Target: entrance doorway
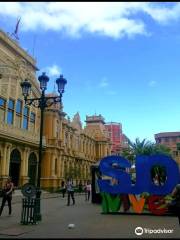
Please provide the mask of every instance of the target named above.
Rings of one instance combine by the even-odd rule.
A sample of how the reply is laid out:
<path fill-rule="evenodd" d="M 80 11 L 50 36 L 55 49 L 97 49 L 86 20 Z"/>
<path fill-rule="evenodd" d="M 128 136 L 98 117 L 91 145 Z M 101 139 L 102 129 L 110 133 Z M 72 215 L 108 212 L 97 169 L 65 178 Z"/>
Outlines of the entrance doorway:
<path fill-rule="evenodd" d="M 28 164 L 28 171 L 29 183 L 33 185 L 36 185 L 37 167 L 37 158 L 35 154 L 36 153 L 31 153 L 29 157 Z"/>
<path fill-rule="evenodd" d="M 11 175 L 12 181 L 16 187 L 18 186 L 20 173 L 21 157 L 21 156 L 20 152 L 16 149 L 15 149 L 11 152 L 10 159 L 9 175 L 10 177 Z"/>

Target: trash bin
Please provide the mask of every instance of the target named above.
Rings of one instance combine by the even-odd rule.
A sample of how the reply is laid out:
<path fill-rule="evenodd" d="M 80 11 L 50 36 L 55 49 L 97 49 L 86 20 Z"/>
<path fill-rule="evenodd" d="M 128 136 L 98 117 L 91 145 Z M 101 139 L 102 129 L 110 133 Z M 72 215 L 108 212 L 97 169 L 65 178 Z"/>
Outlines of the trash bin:
<path fill-rule="evenodd" d="M 21 224 L 25 225 L 32 224 L 36 224 L 37 222 L 37 200 L 36 198 L 32 198 L 28 197 L 29 198 L 23 198 L 22 201 L 22 205 L 21 220 Z"/>

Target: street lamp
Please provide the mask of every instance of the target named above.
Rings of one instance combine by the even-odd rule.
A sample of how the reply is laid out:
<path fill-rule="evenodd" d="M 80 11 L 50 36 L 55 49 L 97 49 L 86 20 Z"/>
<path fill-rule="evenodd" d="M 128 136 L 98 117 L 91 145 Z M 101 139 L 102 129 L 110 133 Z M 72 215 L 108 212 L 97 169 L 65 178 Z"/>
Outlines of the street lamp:
<path fill-rule="evenodd" d="M 38 173 L 37 180 L 37 188 L 36 192 L 37 206 L 37 220 L 41 220 L 40 205 L 41 190 L 40 187 L 41 170 L 42 154 L 42 142 L 43 128 L 44 112 L 45 108 L 50 106 L 56 103 L 62 103 L 62 94 L 64 93 L 64 89 L 67 82 L 67 80 L 61 74 L 60 76 L 56 81 L 58 88 L 59 96 L 51 97 L 49 97 L 45 96 L 45 91 L 47 88 L 47 82 L 49 81 L 49 77 L 47 76 L 45 72 L 43 72 L 41 76 L 37 77 L 40 83 L 40 89 L 42 90 L 41 97 L 39 98 L 27 98 L 30 94 L 31 88 L 31 83 L 26 79 L 20 84 L 22 89 L 22 93 L 24 97 L 25 103 L 27 105 L 32 105 L 35 107 L 40 108 L 41 112 L 40 132 L 39 151 Z"/>

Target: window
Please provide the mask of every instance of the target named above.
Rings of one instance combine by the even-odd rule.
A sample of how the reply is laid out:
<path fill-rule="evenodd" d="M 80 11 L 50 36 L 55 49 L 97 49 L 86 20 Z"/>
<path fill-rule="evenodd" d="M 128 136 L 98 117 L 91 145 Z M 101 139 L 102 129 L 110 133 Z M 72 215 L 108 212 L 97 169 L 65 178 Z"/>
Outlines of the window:
<path fill-rule="evenodd" d="M 13 124 L 14 114 L 14 100 L 10 99 L 9 100 L 8 104 L 8 108 L 7 123 L 9 124 Z"/>
<path fill-rule="evenodd" d="M 0 106 L 1 108 L 5 108 L 6 102 L 6 100 L 2 98 L 0 98 Z"/>
<path fill-rule="evenodd" d="M 22 101 L 18 99 L 16 105 L 16 114 L 22 114 Z"/>
<path fill-rule="evenodd" d="M 18 99 L 16 103 L 16 113 L 15 126 L 19 128 L 21 128 L 22 116 L 22 100 Z"/>
<path fill-rule="evenodd" d="M 29 112 L 29 108 L 25 106 L 23 112 L 23 117 L 24 115 L 23 122 L 23 127 L 24 129 L 28 129 L 28 120 Z"/>
<path fill-rule="evenodd" d="M 115 138 L 120 138 L 120 132 L 118 131 L 116 131 L 114 135 L 115 135 Z"/>
<path fill-rule="evenodd" d="M 35 123 L 35 116 L 36 116 L 34 112 L 31 112 L 30 118 L 30 122 L 33 123 Z"/>
<path fill-rule="evenodd" d="M 30 115 L 30 123 L 29 130 L 31 131 L 35 131 L 35 127 L 36 115 L 34 112 L 31 112 Z"/>
<path fill-rule="evenodd" d="M 8 108 L 14 110 L 14 100 L 10 99 L 9 98 Z"/>
<path fill-rule="evenodd" d="M 3 122 L 5 121 L 5 116 L 6 104 L 6 100 L 2 98 L 0 98 L 0 121 Z"/>

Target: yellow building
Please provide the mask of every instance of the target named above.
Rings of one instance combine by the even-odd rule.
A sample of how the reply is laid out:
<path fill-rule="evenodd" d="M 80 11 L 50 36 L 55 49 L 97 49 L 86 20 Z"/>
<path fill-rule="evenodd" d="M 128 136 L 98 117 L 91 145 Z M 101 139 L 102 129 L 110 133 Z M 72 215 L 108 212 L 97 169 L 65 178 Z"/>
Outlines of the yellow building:
<path fill-rule="evenodd" d="M 19 45 L 19 44 L 2 31 L 0 31 L 0 124 L 0 187 L 8 176 L 11 175 L 15 186 L 19 187 L 28 182 L 36 184 L 37 179 L 38 159 L 40 114 L 39 109 L 32 106 L 26 106 L 24 102 L 20 85 L 21 81 L 27 78 L 32 85 L 32 90 L 30 98 L 36 98 L 41 96 L 39 85 L 36 79 L 35 74 L 37 69 L 35 60 L 25 51 Z M 97 116 L 87 117 L 86 122 L 86 126 L 83 130 L 79 114 L 75 115 L 72 121 L 63 113 L 63 106 L 57 104 L 50 107 L 45 110 L 44 119 L 43 146 L 43 155 L 41 169 L 41 186 L 45 189 L 55 189 L 59 187 L 62 181 L 71 176 L 77 185 L 81 181 L 83 183 L 90 178 L 90 168 L 91 164 L 96 162 L 100 159 L 110 154 L 110 145 L 104 125 L 104 120 L 101 115 Z"/>
<path fill-rule="evenodd" d="M 20 82 L 26 78 L 28 78 L 33 87 L 31 97 L 39 97 L 40 95 L 39 87 L 35 77 L 36 65 L 35 60 L 24 51 L 18 44 L 2 31 L 0 31 L 0 182 L 1 186 L 9 174 L 11 175 L 15 186 L 20 186 L 29 181 L 34 183 L 36 178 L 38 159 L 39 129 L 39 114 L 37 109 L 32 106 L 25 106 L 20 85 Z"/>
<path fill-rule="evenodd" d="M 86 117 L 87 126 L 83 129 L 79 114 L 80 113 L 75 114 L 73 120 L 67 119 L 65 118 L 65 114 L 62 110 L 62 106 L 57 104 L 48 108 L 45 112 L 45 118 L 44 125 L 46 126 L 44 132 L 46 140 L 46 149 L 44 153 L 42 164 L 42 174 L 41 185 L 45 188 L 54 189 L 58 186 L 61 186 L 61 182 L 65 180 L 69 177 L 72 177 L 75 184 L 77 185 L 81 182 L 83 185 L 86 181 L 91 179 L 90 173 L 90 169 L 91 165 L 99 160 L 105 156 L 110 155 L 110 144 L 102 119 L 103 119 L 101 115 L 98 116 Z M 93 122 L 89 122 L 90 118 L 94 120 Z"/>

